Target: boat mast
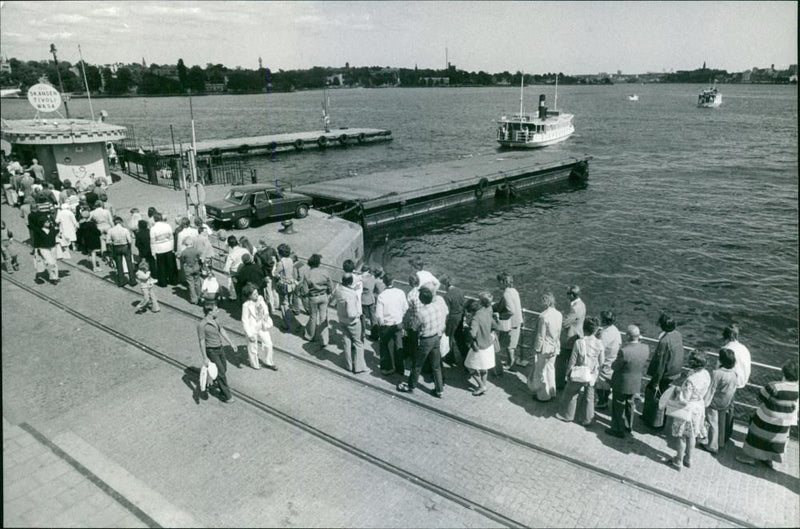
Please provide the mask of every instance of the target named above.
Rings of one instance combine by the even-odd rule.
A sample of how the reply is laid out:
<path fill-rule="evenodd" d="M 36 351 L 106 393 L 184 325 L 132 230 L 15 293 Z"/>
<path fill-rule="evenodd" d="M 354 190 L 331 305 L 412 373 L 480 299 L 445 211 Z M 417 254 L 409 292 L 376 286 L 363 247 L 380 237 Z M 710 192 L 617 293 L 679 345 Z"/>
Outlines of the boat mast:
<path fill-rule="evenodd" d="M 554 111 L 557 111 L 557 98 L 558 78 L 558 73 L 556 73 L 555 86 L 554 108 Z"/>
<path fill-rule="evenodd" d="M 521 82 L 520 103 L 520 118 L 522 118 L 523 114 L 523 107 L 524 85 L 524 72 L 521 72 Z"/>

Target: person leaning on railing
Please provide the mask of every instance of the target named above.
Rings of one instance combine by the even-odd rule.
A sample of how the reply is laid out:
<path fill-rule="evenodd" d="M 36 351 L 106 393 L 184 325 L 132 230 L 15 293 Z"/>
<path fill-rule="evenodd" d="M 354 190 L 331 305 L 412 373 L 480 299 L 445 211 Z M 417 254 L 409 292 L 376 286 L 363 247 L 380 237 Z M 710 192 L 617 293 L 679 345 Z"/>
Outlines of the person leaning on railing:
<path fill-rule="evenodd" d="M 666 313 L 661 313 L 658 322 L 663 332 L 648 368 L 647 375 L 652 377 L 645 390 L 645 400 L 642 417 L 643 421 L 649 426 L 660 429 L 663 425 L 655 424 L 660 396 L 681 374 L 684 361 L 684 352 L 682 336 L 676 329 L 677 323 Z"/>

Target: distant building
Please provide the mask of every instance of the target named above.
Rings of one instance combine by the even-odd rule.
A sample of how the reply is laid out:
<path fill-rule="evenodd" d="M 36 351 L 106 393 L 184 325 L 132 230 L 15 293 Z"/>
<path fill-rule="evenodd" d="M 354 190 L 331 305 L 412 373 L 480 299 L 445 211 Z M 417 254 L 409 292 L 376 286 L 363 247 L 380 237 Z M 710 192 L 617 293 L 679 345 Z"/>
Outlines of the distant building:
<path fill-rule="evenodd" d="M 11 74 L 12 72 L 11 66 L 9 60 L 8 62 L 7 57 L 0 57 L 0 73 L 4 72 L 7 73 Z"/>
<path fill-rule="evenodd" d="M 449 86 L 450 81 L 450 77 L 419 77 L 419 83 L 426 86 Z"/>
<path fill-rule="evenodd" d="M 344 74 L 340 73 L 326 77 L 326 84 L 334 86 L 344 86 Z"/>
<path fill-rule="evenodd" d="M 222 81 L 210 82 L 205 82 L 204 87 L 205 92 L 220 93 L 226 91 L 228 81 L 228 77 L 225 75 Z"/>

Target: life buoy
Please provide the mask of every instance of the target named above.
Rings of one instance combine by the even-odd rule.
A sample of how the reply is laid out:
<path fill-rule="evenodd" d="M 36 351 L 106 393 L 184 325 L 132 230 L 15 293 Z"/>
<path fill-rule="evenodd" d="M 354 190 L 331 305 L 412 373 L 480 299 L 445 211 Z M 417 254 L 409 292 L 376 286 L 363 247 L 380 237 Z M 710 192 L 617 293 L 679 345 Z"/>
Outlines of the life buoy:
<path fill-rule="evenodd" d="M 221 155 L 221 150 L 218 148 L 214 148 L 213 150 L 212 148 L 211 154 L 212 156 L 217 157 Z"/>
<path fill-rule="evenodd" d="M 269 148 L 272 152 L 276 151 L 278 146 L 277 142 L 274 141 L 269 144 Z"/>
<path fill-rule="evenodd" d="M 585 183 L 588 178 L 588 164 L 585 159 L 574 166 L 571 171 L 569 177 L 571 181 L 578 183 Z"/>
<path fill-rule="evenodd" d="M 250 148 L 249 145 L 245 144 L 243 144 L 236 150 L 241 154 L 246 154 L 248 153 Z"/>
<path fill-rule="evenodd" d="M 483 195 L 485 190 L 489 183 L 487 177 L 486 179 L 485 177 L 480 179 L 477 187 L 475 190 L 475 195 L 477 199 L 481 199 Z"/>
<path fill-rule="evenodd" d="M 345 145 L 347 141 L 348 138 L 346 134 L 342 134 L 338 137 L 338 141 L 340 145 Z"/>
<path fill-rule="evenodd" d="M 358 143 L 364 143 L 366 137 L 364 133 L 359 133 L 357 137 L 357 139 Z"/>
<path fill-rule="evenodd" d="M 303 149 L 303 141 L 299 138 L 295 140 L 294 144 L 294 148 L 299 151 Z"/>
<path fill-rule="evenodd" d="M 326 137 L 324 136 L 320 136 L 317 141 L 318 146 L 321 148 L 323 148 L 327 146 L 328 141 Z"/>

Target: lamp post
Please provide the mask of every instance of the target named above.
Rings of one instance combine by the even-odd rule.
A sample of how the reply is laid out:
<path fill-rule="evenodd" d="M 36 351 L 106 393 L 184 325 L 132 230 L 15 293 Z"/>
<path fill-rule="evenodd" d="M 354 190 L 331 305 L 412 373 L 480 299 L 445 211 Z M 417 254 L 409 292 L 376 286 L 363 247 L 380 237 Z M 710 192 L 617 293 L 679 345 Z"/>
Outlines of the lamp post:
<path fill-rule="evenodd" d="M 50 51 L 53 56 L 60 88 L 62 100 L 63 100 L 67 119 L 71 118 L 70 117 L 66 98 L 65 97 L 64 90 L 57 58 L 57 50 L 54 44 L 51 43 L 50 47 Z"/>

